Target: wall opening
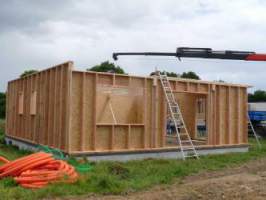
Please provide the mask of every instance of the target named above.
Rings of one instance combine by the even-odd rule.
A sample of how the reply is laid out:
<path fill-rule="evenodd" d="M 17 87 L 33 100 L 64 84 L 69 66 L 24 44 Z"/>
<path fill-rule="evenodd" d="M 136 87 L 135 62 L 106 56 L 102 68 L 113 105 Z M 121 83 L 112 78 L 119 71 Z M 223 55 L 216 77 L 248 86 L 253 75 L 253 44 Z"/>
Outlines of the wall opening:
<path fill-rule="evenodd" d="M 32 115 L 36 115 L 37 107 L 37 91 L 32 91 L 31 95 L 30 104 L 30 114 Z"/>
<path fill-rule="evenodd" d="M 206 145 L 208 136 L 207 131 L 207 116 L 206 95 L 189 93 L 175 93 L 175 97 L 178 104 L 180 108 L 184 121 L 187 130 L 192 140 L 193 144 L 197 146 L 202 145 Z M 167 105 L 166 130 L 166 135 L 165 146 L 175 146 L 179 145 L 178 140 L 176 133 L 176 129 L 173 121 L 171 118 L 170 111 Z M 186 130 L 183 128 L 178 128 L 179 132 L 183 133 Z"/>
<path fill-rule="evenodd" d="M 24 113 L 24 92 L 22 91 L 20 92 L 19 93 L 18 108 L 18 114 L 21 115 Z"/>

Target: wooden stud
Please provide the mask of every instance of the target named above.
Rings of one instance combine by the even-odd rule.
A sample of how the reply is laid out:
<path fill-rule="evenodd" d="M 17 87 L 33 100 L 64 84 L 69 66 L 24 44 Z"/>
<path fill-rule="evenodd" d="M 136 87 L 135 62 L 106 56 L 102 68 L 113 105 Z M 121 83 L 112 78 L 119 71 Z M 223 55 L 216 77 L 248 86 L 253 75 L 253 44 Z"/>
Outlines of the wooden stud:
<path fill-rule="evenodd" d="M 237 122 L 236 124 L 237 128 L 237 132 L 236 135 L 237 133 L 236 139 L 237 139 L 236 143 L 239 144 L 240 142 L 240 89 L 241 88 L 237 87 L 237 103 L 236 108 L 237 116 L 236 114 L 237 118 Z"/>
<path fill-rule="evenodd" d="M 206 107 L 206 123 L 207 139 L 207 144 L 211 144 L 211 133 L 210 135 L 211 129 L 211 117 L 210 119 L 211 115 L 211 94 L 210 85 L 208 85 L 208 89 L 209 93 L 207 96 Z"/>
<path fill-rule="evenodd" d="M 220 132 L 221 126 L 221 116 L 220 103 L 220 99 L 221 87 L 219 86 L 217 86 L 216 91 L 216 98 L 215 105 L 216 103 L 215 110 L 216 110 L 215 112 L 216 120 L 215 118 L 216 123 L 215 140 L 216 138 L 215 143 L 217 145 L 221 144 L 221 130 Z"/>
<path fill-rule="evenodd" d="M 64 73 L 63 69 L 64 71 L 64 66 L 61 66 L 59 73 L 60 77 L 58 78 L 60 78 L 59 83 L 59 113 L 58 111 L 60 118 L 59 116 L 58 123 L 59 123 L 58 126 L 58 139 L 59 137 L 58 146 L 60 148 L 62 148 L 63 144 L 63 142 L 62 137 L 63 139 L 62 133 L 63 135 L 62 131 L 63 129 L 62 125 L 63 127 L 63 122 L 62 117 L 64 113 L 63 110 L 63 102 L 64 96 L 63 91 L 64 93 L 63 88 L 63 83 Z"/>
<path fill-rule="evenodd" d="M 231 138 L 231 114 L 230 103 L 231 93 L 231 89 L 230 85 L 227 89 L 227 109 L 226 124 L 227 122 L 226 131 L 227 129 L 226 136 L 227 134 L 226 140 L 226 144 L 230 144 L 232 143 Z"/>
<path fill-rule="evenodd" d="M 186 82 L 186 90 L 185 91 L 189 92 L 190 90 L 190 83 L 188 82 Z"/>
<path fill-rule="evenodd" d="M 161 147 L 165 145 L 166 138 L 165 137 L 166 133 L 167 117 L 167 104 L 165 96 L 163 97 L 165 98 L 162 98 L 161 104 L 160 106 L 162 110 L 161 111 L 161 117 L 160 121 L 161 125 L 160 136 L 160 145 Z"/>
<path fill-rule="evenodd" d="M 196 85 L 196 92 L 200 92 L 199 91 L 200 84 L 198 82 Z"/>
<path fill-rule="evenodd" d="M 54 110 L 53 123 L 53 147 L 56 147 L 57 133 L 57 119 L 58 113 L 56 108 L 57 108 L 58 95 L 58 91 L 56 86 L 58 81 L 58 73 L 59 69 L 57 67 L 55 70 L 55 75 L 54 75 L 55 77 L 54 82 L 56 85 L 54 87 L 54 107 L 53 105 Z"/>
<path fill-rule="evenodd" d="M 40 112 L 41 114 L 40 109 L 40 74 L 38 74 L 40 73 L 36 74 L 36 84 L 37 84 L 36 88 L 37 92 L 37 107 L 36 114 L 37 112 L 36 116 L 34 128 L 34 132 L 33 141 L 38 142 L 39 142 L 39 136 L 40 132 L 39 134 L 40 126 L 39 128 L 40 120 Z"/>
<path fill-rule="evenodd" d="M 131 126 L 129 125 L 127 125 L 128 129 L 127 128 L 126 142 L 126 148 L 129 149 L 131 148 L 130 142 L 131 132 Z"/>
<path fill-rule="evenodd" d="M 48 98 L 47 105 L 48 103 L 48 118 L 47 122 L 48 138 L 47 144 L 50 146 L 54 145 L 53 144 L 53 137 L 52 133 L 53 133 L 52 127 L 53 125 L 52 121 L 53 115 L 53 97 L 52 93 L 53 87 L 53 69 L 50 69 L 49 72 L 49 78 L 47 94 Z"/>
<path fill-rule="evenodd" d="M 98 79 L 98 75 L 99 74 L 95 73 L 94 80 L 94 89 L 93 94 L 94 92 L 93 111 L 93 124 L 92 139 L 92 149 L 95 150 L 96 148 L 96 139 L 97 141 L 96 134 L 97 129 L 96 125 L 97 121 L 96 123 L 96 116 L 97 108 L 96 110 L 97 98 L 97 87 Z"/>
<path fill-rule="evenodd" d="M 143 122 L 141 123 L 145 124 L 144 128 L 143 137 L 143 148 L 147 148 L 146 141 L 146 135 L 148 134 L 147 119 L 147 80 L 145 77 L 144 81 L 143 94 L 143 108 L 142 106 L 143 114 Z"/>
<path fill-rule="evenodd" d="M 243 134 L 242 132 L 243 136 L 243 142 L 244 144 L 248 143 L 248 128 L 247 124 L 248 124 L 247 118 L 248 110 L 248 96 L 246 90 L 244 94 L 244 100 L 243 98 L 244 105 L 242 105 L 243 109 Z M 242 89 L 243 91 L 243 88 Z"/>
<path fill-rule="evenodd" d="M 110 149 L 113 150 L 114 148 L 114 137 L 115 131 L 115 127 L 116 126 L 112 125 L 111 130 L 110 143 Z"/>
<path fill-rule="evenodd" d="M 66 90 L 65 99 L 66 97 L 65 104 L 66 118 L 65 123 L 66 131 L 65 146 L 66 146 L 65 148 L 69 154 L 71 151 L 71 140 L 70 136 L 71 132 L 71 122 L 72 114 L 71 116 L 72 108 L 72 91 L 73 67 L 73 63 L 69 61 L 66 76 Z"/>
<path fill-rule="evenodd" d="M 85 102 L 85 87 L 86 73 L 82 73 L 82 86 L 81 103 L 81 144 L 80 148 L 81 146 L 81 151 L 84 151 L 85 149 L 85 110 L 84 106 Z"/>
<path fill-rule="evenodd" d="M 115 76 L 115 72 L 112 77 L 112 86 L 115 86 L 116 84 L 116 80 L 115 82 L 116 77 Z"/>

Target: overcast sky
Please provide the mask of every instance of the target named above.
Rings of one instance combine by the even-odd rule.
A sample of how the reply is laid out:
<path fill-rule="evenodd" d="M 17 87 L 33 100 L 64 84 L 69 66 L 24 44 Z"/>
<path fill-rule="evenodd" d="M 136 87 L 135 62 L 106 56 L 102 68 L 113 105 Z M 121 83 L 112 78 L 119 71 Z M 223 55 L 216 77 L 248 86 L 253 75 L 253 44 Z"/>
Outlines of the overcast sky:
<path fill-rule="evenodd" d="M 5 91 L 7 81 L 18 77 L 26 69 L 42 69 L 69 60 L 74 61 L 75 67 L 80 70 L 84 70 L 103 61 L 108 60 L 112 61 L 112 53 L 116 51 L 161 51 L 174 52 L 178 46 L 202 47 L 209 47 L 219 50 L 229 49 L 234 50 L 244 50 L 262 52 L 266 52 L 266 1 L 262 0 L 215 0 L 130 0 L 38 0 L 0 0 L 0 91 Z M 217 80 L 221 79 L 228 82 L 249 84 L 254 86 L 254 89 L 266 89 L 266 62 L 225 61 L 220 60 L 184 59 L 181 62 L 173 58 L 163 59 L 147 57 L 122 57 L 116 63 L 125 69 L 129 74 L 146 75 L 156 68 L 180 73 L 186 71 L 195 71 L 203 80 Z"/>

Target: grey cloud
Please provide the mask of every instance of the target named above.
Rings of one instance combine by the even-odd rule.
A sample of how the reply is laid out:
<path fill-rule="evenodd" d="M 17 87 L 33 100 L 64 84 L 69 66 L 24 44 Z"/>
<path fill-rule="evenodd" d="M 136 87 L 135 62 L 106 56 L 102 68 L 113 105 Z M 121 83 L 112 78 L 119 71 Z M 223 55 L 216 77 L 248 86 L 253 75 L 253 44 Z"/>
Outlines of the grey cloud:
<path fill-rule="evenodd" d="M 62 0 L 58 0 L 54 1 L 50 0 L 44 1 L 26 0 L 22 1 L 18 0 L 11 0 L 7 1 L 2 1 L 0 8 L 0 31 L 20 30 L 20 31 L 37 28 L 41 22 L 52 18 L 52 19 L 58 15 L 57 13 L 64 10 L 64 8 L 70 6 L 70 2 L 67 0 L 66 1 Z"/>
<path fill-rule="evenodd" d="M 189 1 L 183 0 L 178 1 L 174 0 L 103 0 L 99 1 L 91 0 L 52 0 L 41 1 L 31 0 L 14 0 L 6 1 L 2 0 L 0 9 L 0 91 L 5 90 L 7 81 L 16 77 L 25 70 L 31 68 L 41 69 L 68 60 L 74 60 L 79 69 L 84 69 L 111 58 L 112 52 L 117 51 L 175 51 L 176 46 L 187 46 L 210 47 L 217 49 L 251 50 L 265 52 L 265 48 L 262 44 L 266 44 L 265 31 L 266 14 L 265 13 L 266 5 L 258 1 L 242 0 L 231 1 L 227 0 L 216 1 L 208 0 L 193 0 Z M 117 63 L 123 67 L 131 74 L 147 75 L 156 67 L 167 70 L 179 72 L 191 70 L 196 71 L 204 79 L 213 80 L 222 79 L 229 82 L 250 84 L 258 88 L 265 88 L 264 78 L 264 63 L 213 61 L 193 59 L 184 59 L 181 63 L 175 59 L 133 58 L 121 58 Z"/>

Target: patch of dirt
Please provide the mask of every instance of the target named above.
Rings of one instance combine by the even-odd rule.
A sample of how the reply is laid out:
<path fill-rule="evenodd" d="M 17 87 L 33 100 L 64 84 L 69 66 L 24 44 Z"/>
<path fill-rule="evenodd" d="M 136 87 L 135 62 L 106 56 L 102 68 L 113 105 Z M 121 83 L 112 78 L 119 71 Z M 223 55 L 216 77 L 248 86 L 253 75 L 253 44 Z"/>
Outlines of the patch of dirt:
<path fill-rule="evenodd" d="M 238 200 L 266 200 L 266 159 L 260 159 L 262 160 L 251 161 L 239 167 L 225 169 L 220 171 L 206 172 L 187 177 L 180 182 L 167 186 L 157 186 L 149 190 L 120 196 L 109 195 L 107 196 L 100 196 L 98 195 L 86 197 L 72 198 L 72 200 L 82 199 L 83 200 L 101 200 L 99 199 L 108 200 L 127 200 L 125 199 L 134 200 L 199 200 L 197 199 L 206 200 L 219 200 L 223 199 Z"/>

